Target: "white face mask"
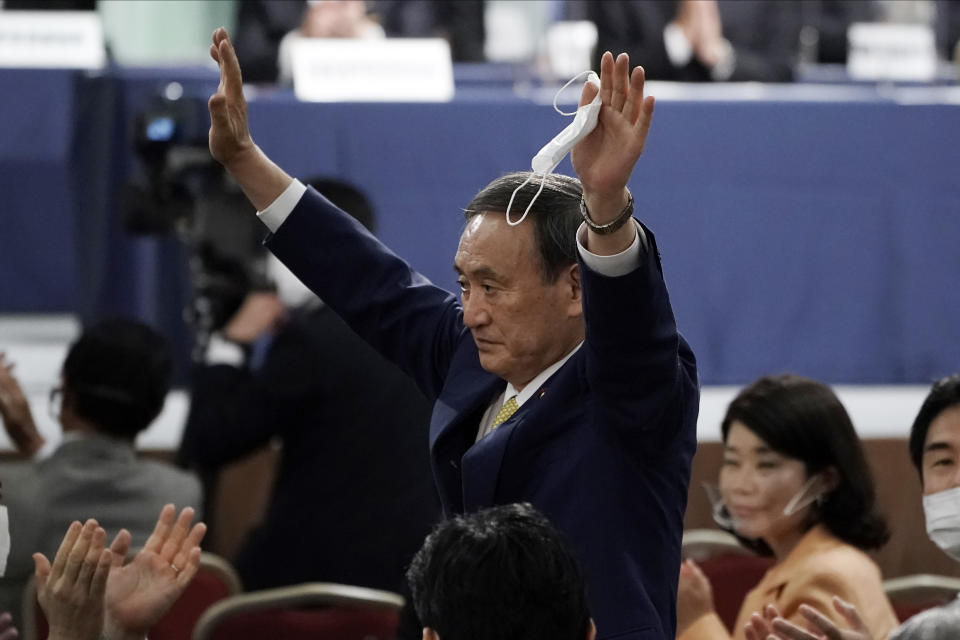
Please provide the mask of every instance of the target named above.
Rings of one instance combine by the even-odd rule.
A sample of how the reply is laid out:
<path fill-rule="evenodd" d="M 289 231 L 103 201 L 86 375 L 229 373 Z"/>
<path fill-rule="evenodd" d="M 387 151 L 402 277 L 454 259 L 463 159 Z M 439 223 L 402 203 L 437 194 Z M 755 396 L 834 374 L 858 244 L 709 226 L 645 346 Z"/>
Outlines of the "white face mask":
<path fill-rule="evenodd" d="M 822 475 L 818 474 L 810 477 L 793 497 L 787 502 L 776 521 L 789 517 L 817 501 L 827 493 L 826 487 L 821 486 L 824 479 Z M 729 530 L 737 530 L 737 523 L 726 507 L 718 487 L 705 482 L 703 485 L 712 507 L 712 515 L 715 522 L 722 528 Z"/>
<path fill-rule="evenodd" d="M 273 255 L 269 253 L 265 267 L 266 275 L 275 283 L 278 297 L 289 308 L 296 308 L 316 299 L 315 294 L 308 288 L 281 262 Z"/>
<path fill-rule="evenodd" d="M 533 172 L 513 193 L 507 206 L 506 219 L 509 226 L 516 226 L 523 222 L 544 187 L 546 176 L 553 172 L 566 155 L 578 142 L 591 133 L 596 126 L 600 109 L 602 105 L 600 93 L 588 104 L 580 107 L 574 112 L 562 112 L 557 105 L 557 99 L 564 89 L 583 75 L 587 75 L 587 82 L 593 83 L 599 88 L 600 82 L 596 72 L 586 71 L 577 75 L 559 90 L 554 99 L 554 109 L 563 116 L 574 116 L 574 120 L 542 148 L 533 158 L 531 164 Z M 510 210 L 517 192 L 525 186 L 535 176 L 541 176 L 541 186 L 531 200 L 520 219 L 513 223 L 510 217 Z"/>
<path fill-rule="evenodd" d="M 928 535 L 934 543 L 955 560 L 960 561 L 960 486 L 949 489 L 922 497 Z"/>
<path fill-rule="evenodd" d="M 9 528 L 9 520 L 7 507 L 0 505 L 0 577 L 4 576 L 11 544 Z"/>

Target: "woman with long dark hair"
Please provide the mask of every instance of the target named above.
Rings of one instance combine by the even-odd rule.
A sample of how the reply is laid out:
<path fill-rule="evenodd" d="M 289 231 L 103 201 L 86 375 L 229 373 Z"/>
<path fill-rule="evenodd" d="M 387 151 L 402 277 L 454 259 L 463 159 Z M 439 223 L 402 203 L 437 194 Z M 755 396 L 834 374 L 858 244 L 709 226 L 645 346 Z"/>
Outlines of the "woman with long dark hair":
<path fill-rule="evenodd" d="M 749 629 L 753 614 L 762 615 L 765 605 L 774 605 L 783 617 L 800 620 L 798 609 L 801 604 L 811 605 L 825 615 L 842 622 L 831 600 L 835 594 L 858 608 L 875 638 L 885 637 L 899 623 L 883 591 L 880 570 L 865 552 L 882 546 L 890 536 L 885 521 L 876 509 L 873 482 L 858 436 L 842 403 L 826 385 L 794 375 L 763 377 L 742 390 L 729 407 L 721 426 L 725 452 L 714 510 L 718 522 L 759 553 L 774 555 L 776 563 L 745 598 L 731 635 L 714 612 L 710 583 L 695 564 L 689 560 L 681 566 L 678 605 L 678 639 L 685 640 L 749 639 L 755 636 Z"/>

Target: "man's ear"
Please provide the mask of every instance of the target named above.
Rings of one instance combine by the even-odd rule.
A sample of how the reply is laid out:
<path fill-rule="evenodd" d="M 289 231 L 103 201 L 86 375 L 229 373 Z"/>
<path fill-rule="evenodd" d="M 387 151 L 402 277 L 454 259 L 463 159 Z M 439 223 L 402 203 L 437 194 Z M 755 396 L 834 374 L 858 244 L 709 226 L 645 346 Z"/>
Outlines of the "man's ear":
<path fill-rule="evenodd" d="M 596 627 L 592 618 L 589 621 L 588 633 L 586 640 L 595 640 L 597 632 Z"/>
<path fill-rule="evenodd" d="M 432 628 L 428 627 L 424 627 L 422 633 L 422 640 L 439 640 L 439 636 Z"/>

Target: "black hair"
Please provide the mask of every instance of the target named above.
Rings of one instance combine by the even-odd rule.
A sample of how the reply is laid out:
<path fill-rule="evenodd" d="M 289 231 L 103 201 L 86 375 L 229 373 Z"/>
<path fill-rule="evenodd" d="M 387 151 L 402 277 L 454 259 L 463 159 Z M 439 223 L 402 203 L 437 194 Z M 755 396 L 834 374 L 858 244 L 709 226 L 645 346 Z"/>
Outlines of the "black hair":
<path fill-rule="evenodd" d="M 954 406 L 960 405 L 960 374 L 955 374 L 940 379 L 935 382 L 923 403 L 912 425 L 909 440 L 909 451 L 913 463 L 922 477 L 922 465 L 923 451 L 931 423 L 944 411 Z"/>
<path fill-rule="evenodd" d="M 733 422 L 740 422 L 776 452 L 803 462 L 809 476 L 832 467 L 838 472 L 838 484 L 814 510 L 815 521 L 821 523 L 837 538 L 864 550 L 881 548 L 888 540 L 890 534 L 885 519 L 877 510 L 873 480 L 861 443 L 848 414 L 839 399 L 829 387 L 817 381 L 791 374 L 762 377 L 743 389 L 731 403 L 722 422 L 722 436 L 725 443 Z M 752 544 L 755 550 L 770 553 L 765 544 Z"/>
<path fill-rule="evenodd" d="M 424 625 L 433 629 L 442 640 L 585 640 L 590 626 L 583 575 L 578 563 L 561 536 L 545 517 L 528 504 L 514 504 L 490 508 L 473 514 L 456 517 L 439 524 L 427 538 L 408 569 L 407 577 L 416 611 Z"/>
<path fill-rule="evenodd" d="M 369 200 L 363 191 L 349 183 L 338 179 L 322 177 L 317 176 L 304 181 L 326 197 L 331 203 L 353 217 L 372 233 L 376 232 L 376 220 L 374 210 Z"/>
<path fill-rule="evenodd" d="M 555 282 L 565 268 L 577 262 L 576 231 L 581 222 L 580 205 L 582 186 L 577 179 L 557 174 L 549 174 L 545 180 L 543 190 L 537 198 L 528 216 L 533 222 L 542 278 L 547 284 Z M 501 177 L 491 182 L 476 194 L 465 210 L 466 220 L 488 211 L 501 213 L 506 212 L 511 195 L 530 176 L 531 172 L 516 172 Z M 541 178 L 534 175 L 530 182 L 517 192 L 510 209 L 511 219 L 518 221 L 540 187 Z"/>
<path fill-rule="evenodd" d="M 131 440 L 154 420 L 162 408 L 170 385 L 172 370 L 172 358 L 168 341 L 162 335 L 139 321 L 128 319 L 113 319 L 100 322 L 86 329 L 70 348 L 63 366 L 64 398 L 71 397 L 73 411 L 100 432 L 113 436 Z"/>

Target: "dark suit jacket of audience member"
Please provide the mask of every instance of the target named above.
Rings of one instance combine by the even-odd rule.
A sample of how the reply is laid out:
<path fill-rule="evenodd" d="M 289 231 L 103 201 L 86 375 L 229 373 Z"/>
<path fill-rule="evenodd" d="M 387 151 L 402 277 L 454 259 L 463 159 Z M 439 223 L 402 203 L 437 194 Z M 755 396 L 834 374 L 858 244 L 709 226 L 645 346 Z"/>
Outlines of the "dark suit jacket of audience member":
<path fill-rule="evenodd" d="M 202 366 L 195 371 L 192 406 L 180 454 L 183 460 L 209 471 L 280 438 L 284 446 L 271 499 L 262 525 L 250 533 L 235 562 L 246 589 L 260 589 L 308 581 L 328 581 L 399 591 L 406 565 L 439 515 L 439 505 L 430 473 L 427 444 L 430 406 L 410 379 L 363 342 L 328 307 L 296 311 L 274 341 L 263 364 L 256 372 L 224 365 Z"/>
<path fill-rule="evenodd" d="M 801 24 L 800 3 L 795 0 L 780 0 L 773 2 L 762 0 L 720 0 L 718 4 L 724 34 L 736 51 L 736 65 L 729 81 L 787 82 L 792 80 Z M 588 3 L 588 16 L 596 24 L 598 31 L 597 55 L 593 65 L 599 70 L 599 56 L 605 51 L 628 53 L 632 64 L 644 66 L 648 79 L 683 81 L 710 81 L 710 71 L 694 58 L 686 66 L 675 68 L 668 57 L 663 38 L 663 29 L 674 17 L 679 3 L 671 0 L 631 0 L 620 2 L 604 0 Z"/>

